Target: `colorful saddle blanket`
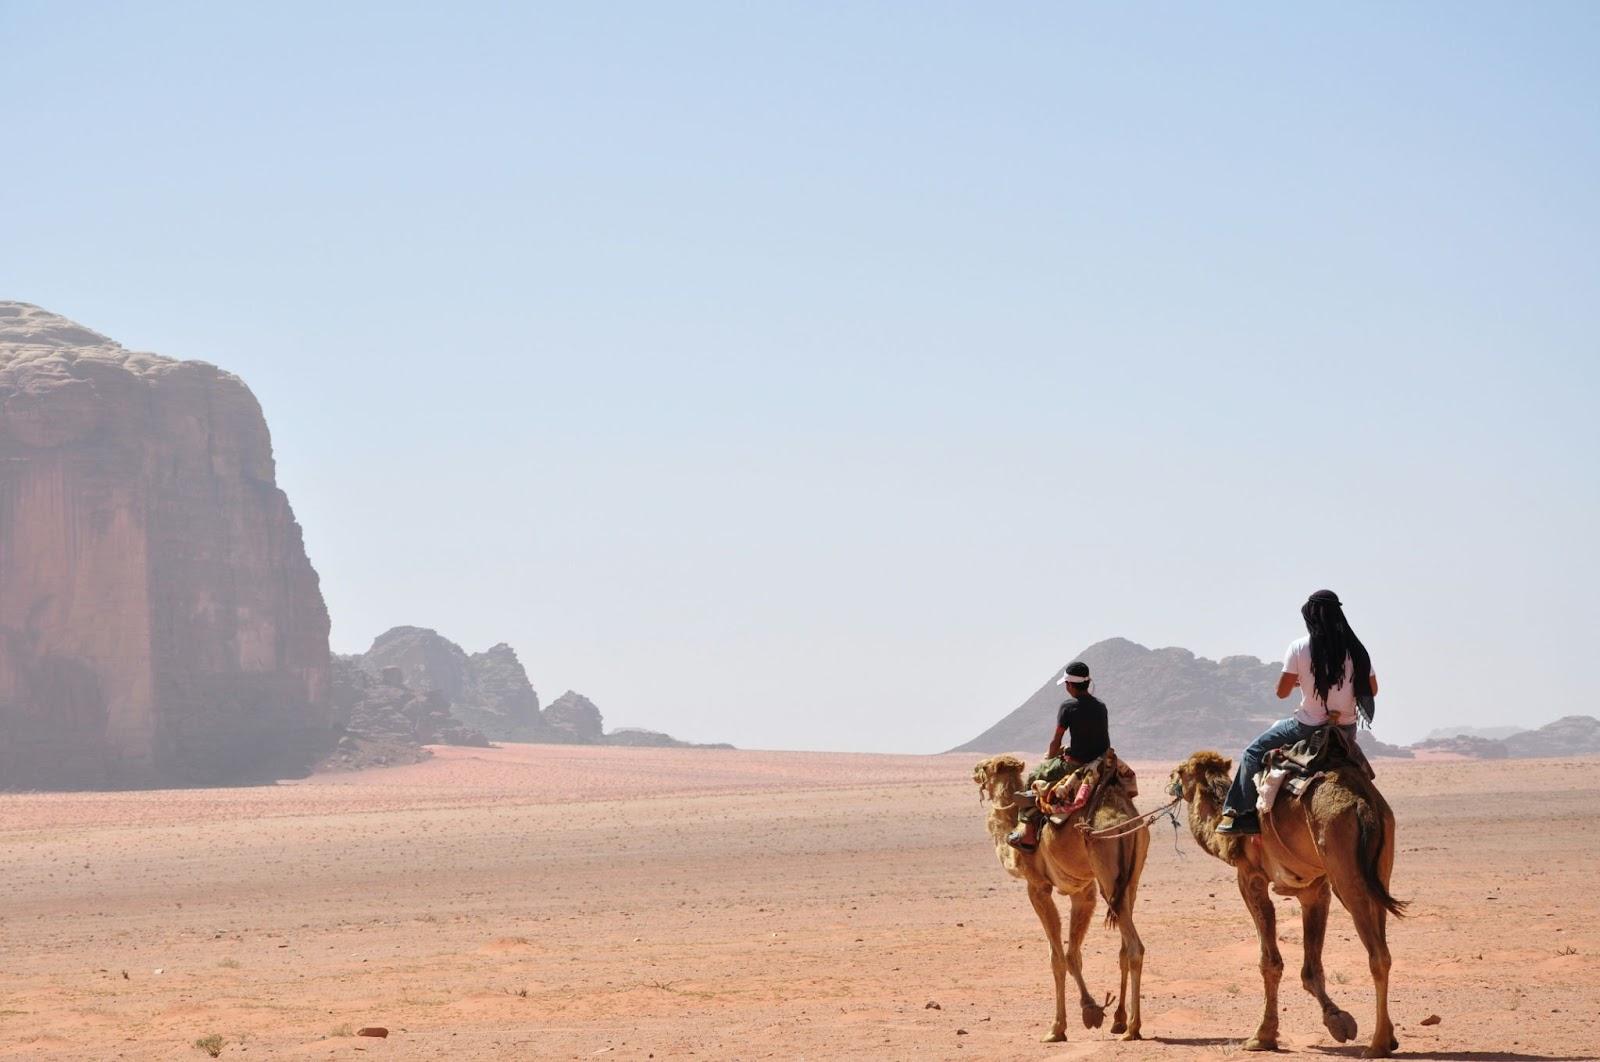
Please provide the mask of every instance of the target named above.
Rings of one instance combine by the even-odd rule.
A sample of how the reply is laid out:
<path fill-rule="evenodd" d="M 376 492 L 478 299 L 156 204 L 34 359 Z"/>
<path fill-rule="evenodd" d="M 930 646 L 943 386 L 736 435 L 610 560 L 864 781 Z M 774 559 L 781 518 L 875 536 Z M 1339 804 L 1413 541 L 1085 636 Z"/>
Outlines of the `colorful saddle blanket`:
<path fill-rule="evenodd" d="M 1091 819 L 1110 785 L 1118 785 L 1131 798 L 1138 793 L 1135 771 L 1117 757 L 1114 749 L 1109 749 L 1101 757 L 1077 768 L 1052 784 L 1039 783 L 1035 789 L 1038 809 L 1059 826 L 1082 813 Z"/>

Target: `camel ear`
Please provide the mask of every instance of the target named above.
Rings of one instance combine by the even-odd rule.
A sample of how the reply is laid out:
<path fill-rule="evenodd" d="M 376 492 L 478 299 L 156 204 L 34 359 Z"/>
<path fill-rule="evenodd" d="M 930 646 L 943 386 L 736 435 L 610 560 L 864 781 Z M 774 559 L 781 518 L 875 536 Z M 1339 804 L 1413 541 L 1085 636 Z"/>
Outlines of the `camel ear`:
<path fill-rule="evenodd" d="M 1233 760 L 1229 758 L 1224 760 L 1224 772 L 1231 772 L 1233 768 Z"/>

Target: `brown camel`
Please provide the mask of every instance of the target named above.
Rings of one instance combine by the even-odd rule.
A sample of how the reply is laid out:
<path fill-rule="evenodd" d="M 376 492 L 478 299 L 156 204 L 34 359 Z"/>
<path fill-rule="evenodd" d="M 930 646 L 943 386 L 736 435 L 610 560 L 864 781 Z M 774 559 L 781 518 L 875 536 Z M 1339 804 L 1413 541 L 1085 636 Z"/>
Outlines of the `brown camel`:
<path fill-rule="evenodd" d="M 1376 1026 L 1364 1057 L 1385 1057 L 1398 1048 L 1388 1010 L 1387 992 L 1391 961 L 1386 939 L 1386 916 L 1402 916 L 1406 905 L 1388 893 L 1395 848 L 1395 819 L 1389 806 L 1360 766 L 1346 763 L 1333 768 L 1300 800 L 1283 794 L 1263 819 L 1263 833 L 1252 837 L 1215 832 L 1231 778 L 1231 761 L 1210 750 L 1194 753 L 1172 772 L 1168 793 L 1188 804 L 1191 833 L 1203 849 L 1236 868 L 1239 890 L 1253 918 L 1260 941 L 1265 1007 L 1258 1030 L 1244 1045 L 1246 1050 L 1275 1050 L 1278 1045 L 1278 989 L 1284 966 L 1277 942 L 1274 905 L 1267 889 L 1298 897 L 1302 906 L 1304 957 L 1300 981 L 1320 1004 L 1324 1023 L 1337 1042 L 1349 1041 L 1359 1033 L 1355 1019 L 1336 1005 L 1327 994 L 1321 957 L 1330 903 L 1330 888 L 1349 912 L 1368 955 L 1376 992 Z"/>
<path fill-rule="evenodd" d="M 986 822 L 1003 868 L 1026 883 L 1030 900 L 1048 938 L 1055 994 L 1055 1019 L 1047 1042 L 1066 1040 L 1065 974 L 1070 970 L 1080 992 L 1081 1016 L 1086 1029 L 1102 1026 L 1105 1006 L 1097 1003 L 1083 981 L 1081 947 L 1096 905 L 1096 885 L 1107 900 L 1107 923 L 1118 927 L 1122 940 L 1120 954 L 1121 987 L 1111 1031 L 1128 1040 L 1141 1039 L 1140 984 L 1144 949 L 1132 919 L 1138 884 L 1150 842 L 1145 826 L 1121 838 L 1090 840 L 1072 824 L 1061 827 L 1045 823 L 1036 852 L 1021 852 L 1006 843 L 1006 837 L 1018 823 L 1019 807 L 1015 793 L 1023 788 L 1024 762 L 1006 754 L 981 761 L 974 770 L 974 779 L 991 808 Z M 1113 826 L 1137 815 L 1131 800 L 1118 785 L 1109 786 L 1091 824 L 1097 829 Z M 1052 894 L 1055 889 L 1070 897 L 1070 931 L 1067 946 L 1063 951 L 1061 918 Z"/>

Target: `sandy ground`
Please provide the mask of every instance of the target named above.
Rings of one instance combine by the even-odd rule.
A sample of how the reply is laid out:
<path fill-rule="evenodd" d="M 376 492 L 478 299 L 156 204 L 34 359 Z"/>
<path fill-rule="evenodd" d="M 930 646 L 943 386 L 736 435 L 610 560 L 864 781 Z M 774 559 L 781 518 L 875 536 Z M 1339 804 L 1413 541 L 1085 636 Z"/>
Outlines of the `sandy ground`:
<path fill-rule="evenodd" d="M 202 1059 L 197 1038 L 221 1036 L 223 1058 L 684 1058 L 1237 1059 L 1260 1011 L 1256 944 L 1229 869 L 1161 825 L 1143 879 L 1136 918 L 1146 945 L 1144 1043 L 1072 1027 L 1068 1044 L 1040 1045 L 1051 1014 L 1046 947 L 1021 887 L 998 869 L 969 776 L 973 758 L 507 746 L 496 750 L 443 749 L 426 764 L 251 789 L 0 796 L 0 1058 Z M 1477 1062 L 1600 1058 L 1600 759 L 1505 763 L 1381 761 L 1379 778 L 1401 821 L 1394 892 L 1414 901 L 1413 916 L 1391 926 L 1394 1010 L 1402 1057 Z M 1284 900 L 1283 1036 L 1289 1054 L 1351 1057 L 1358 1048 L 1333 1045 L 1298 982 L 1298 905 Z M 1372 988 L 1347 916 L 1335 906 L 1327 956 L 1332 994 L 1370 1030 Z M 1096 924 L 1085 951 L 1091 989 L 1115 989 L 1116 937 Z M 1140 765 L 1150 808 L 1169 764 Z M 387 1041 L 348 1035 L 367 1024 L 390 1028 Z"/>

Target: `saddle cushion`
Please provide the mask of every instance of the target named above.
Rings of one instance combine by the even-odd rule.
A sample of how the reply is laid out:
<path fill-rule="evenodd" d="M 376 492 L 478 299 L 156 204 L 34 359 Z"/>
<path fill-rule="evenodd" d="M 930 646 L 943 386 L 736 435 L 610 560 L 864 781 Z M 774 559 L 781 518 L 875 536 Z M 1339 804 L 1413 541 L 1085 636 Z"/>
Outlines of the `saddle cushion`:
<path fill-rule="evenodd" d="M 1079 813 L 1087 813 L 1091 818 L 1110 786 L 1118 784 L 1130 798 L 1137 795 L 1136 772 L 1118 758 L 1113 750 L 1109 750 L 1101 757 L 1070 772 L 1063 778 L 1039 791 L 1038 806 L 1057 825 L 1063 824 Z"/>

